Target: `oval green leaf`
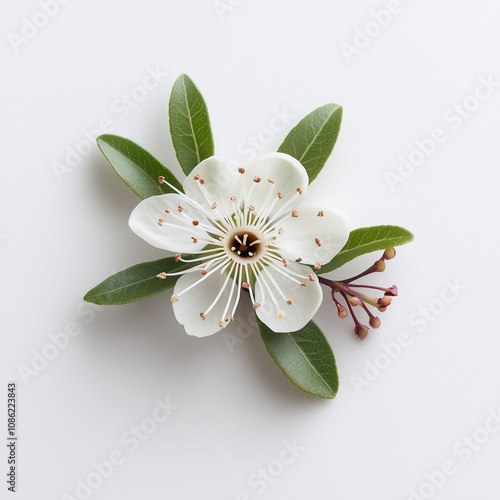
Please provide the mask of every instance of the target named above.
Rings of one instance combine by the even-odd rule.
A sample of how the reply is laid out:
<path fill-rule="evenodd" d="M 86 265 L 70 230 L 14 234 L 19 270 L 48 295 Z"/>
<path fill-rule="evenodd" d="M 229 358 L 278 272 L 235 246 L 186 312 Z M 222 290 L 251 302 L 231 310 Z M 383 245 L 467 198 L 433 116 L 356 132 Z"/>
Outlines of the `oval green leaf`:
<path fill-rule="evenodd" d="M 101 305 L 118 305 L 132 303 L 152 296 L 159 293 L 166 291 L 174 286 L 179 276 L 169 276 L 164 279 L 157 278 L 157 275 L 162 272 L 179 272 L 190 268 L 194 264 L 187 263 L 175 262 L 175 256 L 162 259 L 138 264 L 114 274 L 92 289 L 85 295 L 84 300 L 93 303 Z"/>
<path fill-rule="evenodd" d="M 191 79 L 183 73 L 175 82 L 171 93 L 169 105 L 169 115 L 170 131 L 174 148 L 179 162 L 186 176 L 203 160 L 214 155 L 214 145 L 213 138 L 207 106 L 201 94 Z"/>
<path fill-rule="evenodd" d="M 339 382 L 335 359 L 331 348 L 325 337 L 317 325 L 311 321 L 302 329 L 293 333 L 275 333 L 257 318 L 262 338 L 270 355 L 288 378 L 299 388 L 305 392 L 324 398 L 333 399 L 338 391 Z"/>
<path fill-rule="evenodd" d="M 329 263 L 322 266 L 316 273 L 319 274 L 330 272 L 342 266 L 357 257 L 367 253 L 405 244 L 413 240 L 414 236 L 411 232 L 402 227 L 389 225 L 382 225 L 363 228 L 359 228 L 350 232 L 349 239 L 343 248 Z"/>
<path fill-rule="evenodd" d="M 118 175 L 142 200 L 151 196 L 163 194 L 175 191 L 165 184 L 160 184 L 158 179 L 161 175 L 171 184 L 183 193 L 182 185 L 170 171 L 148 152 L 138 145 L 128 139 L 119 136 L 108 134 L 97 137 L 97 145 Z"/>
<path fill-rule="evenodd" d="M 331 154 L 336 142 L 340 129 L 342 118 L 342 107 L 337 104 L 330 103 L 316 109 L 305 117 L 291 130 L 277 151 L 288 154 L 300 161 L 305 168 L 308 174 L 310 183 L 315 179 L 322 169 Z"/>

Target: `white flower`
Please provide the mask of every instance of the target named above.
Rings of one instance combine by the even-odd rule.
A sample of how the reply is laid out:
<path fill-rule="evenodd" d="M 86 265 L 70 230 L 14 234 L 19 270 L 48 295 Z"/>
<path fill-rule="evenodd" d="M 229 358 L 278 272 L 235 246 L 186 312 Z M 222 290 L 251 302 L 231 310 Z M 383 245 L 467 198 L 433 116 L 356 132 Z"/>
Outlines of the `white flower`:
<path fill-rule="evenodd" d="M 303 166 L 291 156 L 279 152 L 265 156 L 243 169 L 232 172 L 230 161 L 215 156 L 202 161 L 185 180 L 183 186 L 185 193 L 159 195 L 144 199 L 132 212 L 129 225 L 136 234 L 155 247 L 176 253 L 177 259 L 183 262 L 195 262 L 196 266 L 182 272 L 175 286 L 172 298 L 173 308 L 177 321 L 184 326 L 188 334 L 200 337 L 211 335 L 233 321 L 240 298 L 248 292 L 259 319 L 275 332 L 291 332 L 299 330 L 309 322 L 320 306 L 323 292 L 310 265 L 317 268 L 331 260 L 347 241 L 348 231 L 343 220 L 323 207 L 299 207 L 308 187 L 308 176 Z M 192 258 L 184 259 L 181 254 L 192 254 Z"/>

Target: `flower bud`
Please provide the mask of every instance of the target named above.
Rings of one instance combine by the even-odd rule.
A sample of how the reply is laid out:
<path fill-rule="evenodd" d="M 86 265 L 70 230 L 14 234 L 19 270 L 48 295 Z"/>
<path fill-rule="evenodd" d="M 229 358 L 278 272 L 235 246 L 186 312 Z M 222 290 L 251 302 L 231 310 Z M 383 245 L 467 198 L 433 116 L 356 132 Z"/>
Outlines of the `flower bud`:
<path fill-rule="evenodd" d="M 396 253 L 396 252 L 395 248 L 391 247 L 389 248 L 387 248 L 384 253 L 383 258 L 387 260 L 390 260 L 395 257 Z"/>
<path fill-rule="evenodd" d="M 367 327 L 363 325 L 359 324 L 360 325 L 356 325 L 355 330 L 356 335 L 361 339 L 359 340 L 363 340 L 367 337 L 368 331 L 368 327 Z"/>
<path fill-rule="evenodd" d="M 375 329 L 379 328 L 381 324 L 381 322 L 379 318 L 377 317 L 371 317 L 369 321 L 370 326 Z"/>

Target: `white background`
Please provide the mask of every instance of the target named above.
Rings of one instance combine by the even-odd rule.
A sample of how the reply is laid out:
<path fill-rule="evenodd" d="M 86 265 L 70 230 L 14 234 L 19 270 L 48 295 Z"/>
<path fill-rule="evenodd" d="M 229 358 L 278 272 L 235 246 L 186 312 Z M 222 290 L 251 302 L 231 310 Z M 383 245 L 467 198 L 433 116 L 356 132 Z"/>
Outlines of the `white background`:
<path fill-rule="evenodd" d="M 78 498 L 77 481 L 95 478 L 93 462 L 101 463 L 116 451 L 124 460 L 88 497 L 94 499 L 148 499 L 399 500 L 426 498 L 445 500 L 499 499 L 500 433 L 487 415 L 500 409 L 499 337 L 496 299 L 499 162 L 500 88 L 496 88 L 465 118 L 457 119 L 456 105 L 476 106 L 473 96 L 482 78 L 500 82 L 500 4 L 486 0 L 400 1 L 399 11 L 381 28 L 372 15 L 397 3 L 380 0 L 354 2 L 221 1 L 218 12 L 212 0 L 174 1 L 71 1 L 60 8 L 37 33 L 29 30 L 24 19 L 45 22 L 38 1 L 5 3 L 1 19 L 2 165 L 0 171 L 1 346 L 2 398 L 5 402 L 7 380 L 18 382 L 18 493 L 13 496 L 2 479 L 0 497 L 39 500 Z M 350 320 L 339 320 L 327 296 L 316 318 L 334 348 L 341 380 L 338 397 L 330 402 L 300 392 L 284 376 L 267 353 L 257 331 L 230 350 L 221 333 L 205 339 L 189 338 L 174 320 L 167 294 L 126 306 L 113 306 L 97 312 L 81 302 L 84 293 L 114 271 L 164 255 L 133 235 L 126 222 L 138 199 L 116 176 L 92 141 L 91 153 L 84 134 L 108 118 L 116 134 L 132 138 L 180 175 L 168 131 L 168 98 L 173 81 L 184 71 L 194 79 L 209 105 L 217 153 L 247 163 L 249 135 L 266 137 L 260 153 L 275 151 L 290 128 L 311 110 L 330 101 L 344 105 L 344 120 L 337 146 L 323 173 L 310 189 L 310 197 L 327 198 L 331 209 L 343 215 L 351 228 L 380 224 L 401 224 L 417 235 L 372 283 L 399 286 L 400 294 L 382 317 L 382 327 L 361 343 L 353 334 Z M 439 127 L 447 139 L 391 189 L 386 172 L 398 174 L 399 156 L 407 157 Z M 159 397 L 179 406 L 133 451 L 124 434 L 151 418 Z M 145 78 L 148 67 L 161 69 L 160 82 L 129 109 L 118 102 Z M 408 331 L 411 343 L 379 373 L 369 363 L 385 363 L 384 346 Z M 54 356 L 49 335 L 63 331 L 73 321 L 82 331 Z M 85 152 L 78 164 L 58 177 L 55 164 L 65 164 L 69 147 Z M 334 275 L 344 278 L 369 266 L 379 254 L 362 257 Z M 265 131 L 277 110 L 293 116 L 282 130 L 271 137 Z M 343 50 L 367 24 L 372 37 L 347 58 Z M 454 463 L 452 476 L 433 475 L 438 488 L 424 482 L 448 460 Z M 6 402 L 1 404 L 1 436 L 6 434 Z M 0 455 L 2 478 L 7 468 L 7 448 Z M 44 350 L 54 357 L 44 367 L 39 355 Z M 286 442 L 297 447 L 296 456 L 283 452 Z M 467 434 L 482 443 L 465 445 Z M 270 481 L 255 479 L 266 470 Z"/>

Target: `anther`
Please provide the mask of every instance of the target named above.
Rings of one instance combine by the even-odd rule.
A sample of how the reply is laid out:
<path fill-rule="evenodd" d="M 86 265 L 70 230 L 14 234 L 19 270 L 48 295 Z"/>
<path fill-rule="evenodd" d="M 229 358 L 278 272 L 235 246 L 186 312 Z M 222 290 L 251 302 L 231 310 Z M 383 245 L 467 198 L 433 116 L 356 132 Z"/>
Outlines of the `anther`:
<path fill-rule="evenodd" d="M 248 208 L 249 211 L 251 211 L 255 210 L 255 207 L 253 205 L 249 205 Z"/>
<path fill-rule="evenodd" d="M 219 326 L 222 328 L 226 327 L 225 326 L 225 325 L 224 321 L 220 320 L 222 321 L 219 321 Z"/>
<path fill-rule="evenodd" d="M 286 301 L 286 302 L 288 305 L 292 305 L 293 302 L 292 301 L 289 297 Z"/>
<path fill-rule="evenodd" d="M 199 225 L 199 221 L 197 220 L 193 220 L 192 223 L 194 226 L 198 226 Z"/>
<path fill-rule="evenodd" d="M 201 178 L 199 174 L 194 175 L 194 180 L 199 180 Z"/>
<path fill-rule="evenodd" d="M 281 199 L 283 198 L 283 194 L 280 192 L 278 192 L 278 198 Z"/>
<path fill-rule="evenodd" d="M 237 197 L 233 196 L 229 199 L 233 202 L 236 202 L 236 198 Z"/>
<path fill-rule="evenodd" d="M 232 246 L 231 248 L 231 252 L 232 250 L 233 252 L 236 251 L 236 247 Z"/>
<path fill-rule="evenodd" d="M 261 178 L 257 176 L 255 176 L 253 180 L 255 180 L 253 181 L 257 183 L 261 182 Z"/>
<path fill-rule="evenodd" d="M 178 211 L 181 212 L 183 212 L 184 208 L 182 205 L 179 205 L 178 207 Z"/>
<path fill-rule="evenodd" d="M 245 173 L 245 169 L 241 167 L 240 168 L 239 166 L 238 171 L 240 174 L 244 174 Z"/>
<path fill-rule="evenodd" d="M 181 258 L 182 257 L 181 253 L 177 253 L 175 256 L 175 262 L 178 262 Z"/>
<path fill-rule="evenodd" d="M 228 319 L 229 322 L 234 322 L 235 318 L 233 316 L 229 316 Z"/>
<path fill-rule="evenodd" d="M 303 190 L 299 187 L 295 190 L 300 194 L 304 193 L 303 192 Z"/>
<path fill-rule="evenodd" d="M 319 248 L 320 246 L 321 248 L 322 242 L 320 238 L 315 238 L 315 242 Z"/>
<path fill-rule="evenodd" d="M 283 228 L 279 228 L 278 230 L 278 234 L 281 235 L 284 233 L 284 229 Z"/>
<path fill-rule="evenodd" d="M 285 317 L 285 312 L 283 311 L 279 311 L 278 313 L 278 317 L 281 319 Z"/>
<path fill-rule="evenodd" d="M 179 296 L 174 294 L 174 295 L 171 296 L 171 302 L 173 303 L 178 301 L 179 300 Z"/>
<path fill-rule="evenodd" d="M 206 317 L 204 313 L 202 311 L 200 314 L 201 319 L 204 320 L 205 320 Z"/>
<path fill-rule="evenodd" d="M 162 279 L 166 279 L 167 278 L 167 274 L 164 272 L 162 272 L 160 273 L 155 277 Z"/>
<path fill-rule="evenodd" d="M 299 216 L 298 211 L 299 210 L 292 210 L 292 214 L 291 212 L 292 217 L 296 217 L 295 218 Z"/>
<path fill-rule="evenodd" d="M 274 184 L 276 183 L 276 179 L 273 178 L 269 178 L 268 181 L 269 183 Z"/>
<path fill-rule="evenodd" d="M 248 254 L 249 257 L 253 257 L 254 253 L 249 251 Z"/>
<path fill-rule="evenodd" d="M 295 261 L 295 262 L 300 263 L 302 260 L 302 258 L 297 258 Z"/>
<path fill-rule="evenodd" d="M 170 208 L 166 208 L 165 211 L 168 215 L 169 214 L 171 213 L 171 209 Z"/>
<path fill-rule="evenodd" d="M 193 237 L 190 238 L 193 240 L 193 243 L 197 243 L 198 242 L 197 238 Z"/>
<path fill-rule="evenodd" d="M 287 267 L 289 262 L 286 258 L 283 258 L 282 260 L 285 268 L 286 267 Z"/>
<path fill-rule="evenodd" d="M 320 262 L 316 262 L 314 267 L 318 270 L 321 269 L 322 266 Z"/>
<path fill-rule="evenodd" d="M 201 273 L 203 276 L 207 274 L 208 272 L 208 270 L 204 269 L 201 271 Z"/>
<path fill-rule="evenodd" d="M 161 226 L 162 226 L 165 221 L 162 219 L 158 219 L 158 225 Z"/>
<path fill-rule="evenodd" d="M 257 302 L 256 301 L 253 305 L 253 308 L 254 310 L 260 307 L 261 305 L 261 303 Z"/>
<path fill-rule="evenodd" d="M 322 217 L 324 216 L 324 212 L 321 210 L 320 210 L 317 215 L 318 217 Z"/>
<path fill-rule="evenodd" d="M 159 175 L 158 180 L 160 184 L 164 183 L 165 179 L 165 177 L 164 176 L 160 176 Z"/>
<path fill-rule="evenodd" d="M 310 281 L 315 281 L 316 278 L 314 274 L 310 273 L 308 276 Z"/>
<path fill-rule="evenodd" d="M 214 202 L 211 207 L 211 209 L 216 209 L 217 208 L 217 204 L 218 203 Z"/>
<path fill-rule="evenodd" d="M 299 286 L 306 287 L 309 285 L 307 283 L 301 283 L 301 285 Z"/>
<path fill-rule="evenodd" d="M 242 283 L 242 288 L 245 289 L 249 289 L 250 287 L 249 283 L 245 282 Z"/>
<path fill-rule="evenodd" d="M 199 181 L 201 185 L 204 185 L 205 184 L 205 180 L 202 178 L 200 178 Z"/>

